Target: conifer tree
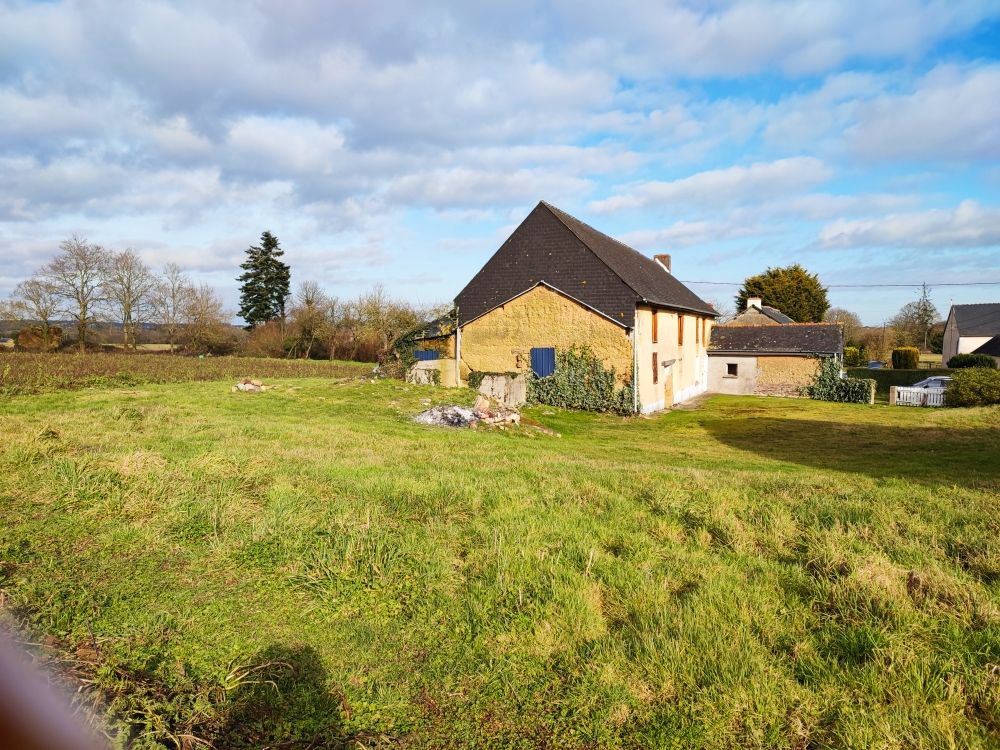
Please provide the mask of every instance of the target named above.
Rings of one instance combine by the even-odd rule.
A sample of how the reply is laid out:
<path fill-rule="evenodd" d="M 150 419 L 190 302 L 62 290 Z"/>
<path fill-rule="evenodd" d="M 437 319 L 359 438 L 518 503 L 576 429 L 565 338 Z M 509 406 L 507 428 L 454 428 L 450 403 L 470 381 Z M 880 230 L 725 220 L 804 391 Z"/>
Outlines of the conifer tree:
<path fill-rule="evenodd" d="M 274 319 L 285 320 L 285 305 L 290 293 L 290 267 L 279 259 L 284 255 L 277 238 L 267 230 L 261 234 L 260 246 L 251 246 L 246 250 L 247 258 L 241 267 L 245 272 L 237 279 L 241 284 L 241 291 L 239 315 L 246 321 L 248 330 Z"/>

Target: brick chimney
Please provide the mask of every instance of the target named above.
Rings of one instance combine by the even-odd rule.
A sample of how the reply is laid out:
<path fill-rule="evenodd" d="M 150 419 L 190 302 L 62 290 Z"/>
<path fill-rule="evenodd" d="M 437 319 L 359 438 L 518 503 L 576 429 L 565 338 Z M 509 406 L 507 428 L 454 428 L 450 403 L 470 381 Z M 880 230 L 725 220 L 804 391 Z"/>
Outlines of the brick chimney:
<path fill-rule="evenodd" d="M 671 273 L 671 254 L 655 254 L 654 259 L 667 273 Z"/>
<path fill-rule="evenodd" d="M 762 299 L 759 297 L 747 297 L 747 309 L 753 308 L 762 309 Z"/>

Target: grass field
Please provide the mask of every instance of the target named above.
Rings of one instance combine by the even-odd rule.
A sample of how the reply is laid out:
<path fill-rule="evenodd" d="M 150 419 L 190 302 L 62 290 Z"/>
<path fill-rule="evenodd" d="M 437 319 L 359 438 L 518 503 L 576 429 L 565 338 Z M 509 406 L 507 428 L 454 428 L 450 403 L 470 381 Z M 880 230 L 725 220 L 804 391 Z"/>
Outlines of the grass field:
<path fill-rule="evenodd" d="M 50 353 L 0 352 L 0 395 L 36 393 L 54 390 L 96 387 L 127 387 L 154 383 L 187 382 L 243 378 L 318 377 L 344 377 L 370 374 L 373 364 L 338 361 L 276 359 L 226 356 L 202 358 L 167 354 L 99 353 Z"/>
<path fill-rule="evenodd" d="M 51 393 L 0 399 L 0 597 L 30 632 L 62 653 L 63 666 L 91 684 L 123 745 L 196 747 L 195 737 L 222 747 L 815 748 L 986 748 L 1000 745 L 1000 409 L 926 410 L 727 397 L 646 420 L 532 409 L 526 413 L 561 436 L 526 428 L 506 432 L 418 427 L 408 420 L 428 402 L 471 401 L 471 393 L 384 383 L 287 380 L 265 394 L 232 394 L 229 381 Z"/>

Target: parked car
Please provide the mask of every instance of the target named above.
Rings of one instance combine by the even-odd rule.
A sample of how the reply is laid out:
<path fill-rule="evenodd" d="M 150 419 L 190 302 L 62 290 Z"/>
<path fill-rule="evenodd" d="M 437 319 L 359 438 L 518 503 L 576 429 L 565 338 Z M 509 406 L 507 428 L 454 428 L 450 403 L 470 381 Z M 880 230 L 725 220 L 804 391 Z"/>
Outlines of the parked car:
<path fill-rule="evenodd" d="M 946 388 L 948 384 L 952 379 L 950 376 L 933 376 L 920 381 L 911 386 L 915 388 Z"/>
<path fill-rule="evenodd" d="M 880 361 L 869 361 L 868 366 L 867 364 L 868 369 L 882 369 L 884 364 Z"/>

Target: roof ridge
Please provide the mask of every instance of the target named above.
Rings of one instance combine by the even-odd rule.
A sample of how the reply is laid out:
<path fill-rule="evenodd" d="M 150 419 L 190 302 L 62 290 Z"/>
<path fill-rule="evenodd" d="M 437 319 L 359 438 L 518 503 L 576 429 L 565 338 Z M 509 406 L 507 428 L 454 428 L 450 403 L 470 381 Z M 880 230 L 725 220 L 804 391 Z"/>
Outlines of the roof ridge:
<path fill-rule="evenodd" d="M 619 245 L 623 248 L 648 260 L 648 257 L 639 251 L 614 237 L 611 236 L 574 216 L 543 200 L 540 202 L 551 210 L 562 221 L 558 214 L 561 214 Z M 578 235 L 569 224 L 564 221 L 563 222 L 584 244 L 588 244 Z"/>

